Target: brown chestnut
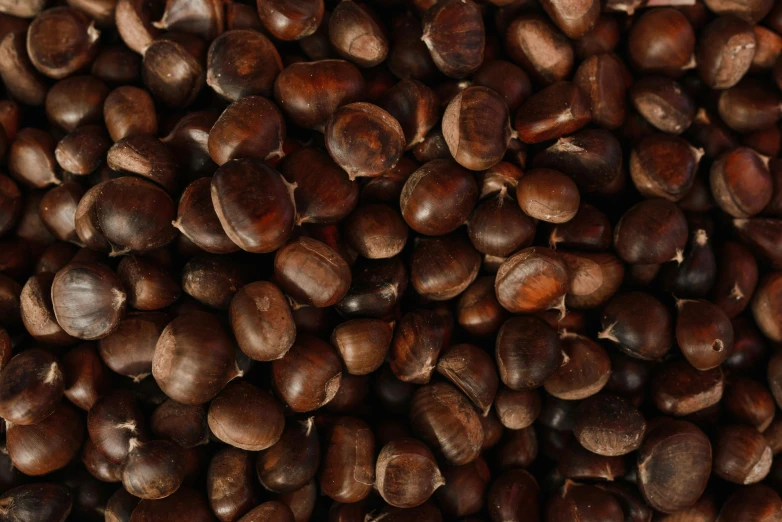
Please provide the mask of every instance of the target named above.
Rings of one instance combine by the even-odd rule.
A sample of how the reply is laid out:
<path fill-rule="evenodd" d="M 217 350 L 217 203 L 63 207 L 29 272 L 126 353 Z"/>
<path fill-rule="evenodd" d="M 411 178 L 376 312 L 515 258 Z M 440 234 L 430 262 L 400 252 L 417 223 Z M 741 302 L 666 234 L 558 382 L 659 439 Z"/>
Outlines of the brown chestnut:
<path fill-rule="evenodd" d="M 539 387 L 562 365 L 563 359 L 562 345 L 556 330 L 540 318 L 529 316 L 521 316 L 509 319 L 502 326 L 497 336 L 495 354 L 500 378 L 505 385 L 514 390 L 529 389 Z"/>
<path fill-rule="evenodd" d="M 129 441 L 130 450 L 123 464 L 122 475 L 122 483 L 125 490 L 137 497 L 144 499 L 158 499 L 168 497 L 178 489 L 184 479 L 185 473 L 185 467 L 184 454 L 182 448 L 173 442 L 163 440 L 159 441 L 142 442 L 134 438 Z"/>
<path fill-rule="evenodd" d="M 243 352 L 252 359 L 263 361 L 275 360 L 284 356 L 293 344 L 296 334 L 295 326 L 289 305 L 280 289 L 271 282 L 260 281 L 244 286 L 234 295 L 229 308 L 232 329 L 239 345 Z"/>
<path fill-rule="evenodd" d="M 533 144 L 555 139 L 574 132 L 588 124 L 591 118 L 590 101 L 576 84 L 565 81 L 559 81 L 530 96 L 517 113 L 514 126 L 518 134 L 518 138 L 524 143 Z"/>
<path fill-rule="evenodd" d="M 729 319 L 720 308 L 705 300 L 682 300 L 677 301 L 677 311 L 676 338 L 679 346 L 686 359 L 696 368 L 700 370 L 707 370 L 718 366 L 727 359 L 733 348 L 733 329 Z"/>
<path fill-rule="evenodd" d="M 330 306 L 341 300 L 347 292 L 351 283 L 351 274 L 347 263 L 326 244 L 306 237 L 302 237 L 288 244 L 276 253 L 274 263 L 275 279 L 283 291 L 290 295 L 298 304 L 320 307 Z"/>
<path fill-rule="evenodd" d="M 258 451 L 268 448 L 277 442 L 282 434 L 285 423 L 282 406 L 266 392 L 244 381 L 233 381 L 226 386 L 213 400 L 209 408 L 208 421 L 211 432 L 220 440 L 235 447 L 249 451 Z"/>
<path fill-rule="evenodd" d="M 744 425 L 725 425 L 718 428 L 714 449 L 714 457 L 713 468 L 716 475 L 730 482 L 743 485 L 756 483 L 764 479 L 769 472 L 773 458 L 772 451 L 763 435 L 753 427 Z"/>
<path fill-rule="evenodd" d="M 0 415 L 6 422 L 21 425 L 26 425 L 39 423 L 54 412 L 60 401 L 64 390 L 65 380 L 60 364 L 54 356 L 48 352 L 36 348 L 20 353 L 11 359 L 0 374 Z"/>
<path fill-rule="evenodd" d="M 253 457 L 251 453 L 234 448 L 223 448 L 212 457 L 207 474 L 207 494 L 211 508 L 217 518 L 222 522 L 235 521 L 251 510 L 257 504 L 258 498 L 256 491 L 253 469 Z"/>
<path fill-rule="evenodd" d="M 574 54 L 571 42 L 546 18 L 537 14 L 521 14 L 512 21 L 508 27 L 504 39 L 505 47 L 509 57 L 518 64 L 536 80 L 543 85 L 548 85 L 567 79 L 571 74 L 574 62 Z"/>
<path fill-rule="evenodd" d="M 647 10 L 635 22 L 630 29 L 628 37 L 628 52 L 631 65 L 640 72 L 647 74 L 661 74 L 674 77 L 681 75 L 693 60 L 695 47 L 695 34 L 692 26 L 685 16 L 679 11 L 669 6 Z M 649 45 L 649 41 L 654 41 L 655 45 Z"/>
<path fill-rule="evenodd" d="M 378 456 L 375 471 L 376 486 L 379 493 L 388 504 L 401 508 L 411 508 L 423 504 L 445 481 L 429 448 L 421 442 L 412 438 L 400 438 L 390 442 L 383 447 Z"/>
<path fill-rule="evenodd" d="M 688 238 L 688 226 L 683 212 L 673 203 L 664 199 L 649 199 L 641 202 L 632 207 L 625 213 L 617 224 L 614 231 L 614 246 L 617 254 L 626 262 L 644 264 L 662 263 L 673 260 L 682 254 Z"/>
<path fill-rule="evenodd" d="M 663 363 L 651 379 L 651 398 L 657 409 L 664 414 L 676 416 L 686 416 L 710 408 L 721 401 L 724 393 L 724 380 L 723 373 L 720 367 L 704 371 L 698 370 L 684 360 Z"/>
<path fill-rule="evenodd" d="M 447 0 L 439 1 L 425 13 L 423 20 L 423 38 L 437 67 L 446 75 L 453 78 L 464 78 L 476 72 L 483 62 L 486 34 L 480 9 L 472 0 Z"/>
<path fill-rule="evenodd" d="M 751 149 L 744 147 L 739 147 L 723 154 L 715 160 L 711 167 L 710 174 L 711 189 L 715 200 L 722 210 L 737 218 L 747 218 L 759 213 L 770 202 L 773 191 L 773 182 L 768 167 L 768 162 Z"/>
<path fill-rule="evenodd" d="M 493 359 L 489 353 L 471 344 L 457 344 L 449 347 L 443 351 L 437 362 L 436 371 L 444 376 L 461 390 L 475 405 L 481 411 L 486 414 L 494 401 L 499 384 L 499 380 Z"/>
<path fill-rule="evenodd" d="M 342 417 L 337 419 L 327 428 L 319 477 L 319 482 L 322 493 L 339 502 L 358 502 L 369 494 L 375 481 L 374 456 L 375 447 L 374 436 L 369 426 L 363 421 L 350 417 Z"/>
<path fill-rule="evenodd" d="M 97 43 L 100 33 L 95 27 L 95 22 L 82 12 L 68 7 L 55 7 L 44 11 L 34 19 L 27 31 L 27 50 L 32 64 L 42 73 L 50 78 L 61 79 L 87 67 L 95 56 L 97 49 Z"/>
<path fill-rule="evenodd" d="M 75 227 L 75 216 L 78 204 L 84 193 L 82 187 L 74 182 L 66 182 L 47 191 L 39 203 L 39 215 L 45 226 L 54 236 L 63 241 L 68 241 L 79 244 L 79 239 Z"/>
<path fill-rule="evenodd" d="M 280 56 L 272 42 L 260 32 L 246 29 L 228 31 L 219 36 L 211 43 L 208 54 L 206 83 L 222 97 L 232 102 L 249 95 L 272 96 L 275 78 L 283 68 Z M 266 1 L 260 4 L 267 6 L 273 2 Z"/>
<path fill-rule="evenodd" d="M 330 345 L 311 335 L 298 335 L 295 342 L 285 356 L 272 362 L 271 366 L 272 380 L 275 391 L 294 412 L 308 412 L 323 406 L 333 399 L 339 389 L 342 372 L 341 361 L 337 352 Z"/>
<path fill-rule="evenodd" d="M 172 304 L 179 298 L 181 291 L 179 285 L 165 267 L 161 266 L 150 258 L 132 255 L 123 257 L 117 269 L 117 273 L 127 293 L 127 304 L 138 310 L 158 310 Z"/>
<path fill-rule="evenodd" d="M 88 411 L 100 397 L 109 389 L 109 374 L 93 344 L 85 343 L 69 350 L 63 357 L 62 366 L 65 379 L 64 395 L 75 405 L 83 410 Z"/>
<path fill-rule="evenodd" d="M 598 394 L 582 401 L 578 409 L 574 433 L 579 442 L 587 449 L 599 455 L 612 456 L 623 455 L 634 451 L 640 447 L 646 428 L 646 423 L 643 415 L 624 398 L 608 394 Z"/>
<path fill-rule="evenodd" d="M 242 98 L 227 107 L 216 121 L 209 133 L 208 146 L 210 155 L 215 163 L 222 166 L 233 159 L 250 158 L 261 160 L 283 156 L 282 147 L 286 132 L 286 125 L 281 111 L 274 103 L 260 96 L 255 95 Z"/>
<path fill-rule="evenodd" d="M 320 445 L 317 432 L 314 423 L 314 418 L 311 417 L 305 420 L 288 420 L 281 437 L 277 443 L 258 454 L 256 462 L 256 470 L 259 481 L 266 489 L 279 493 L 287 493 L 295 491 L 306 485 L 315 474 L 320 463 Z"/>
<path fill-rule="evenodd" d="M 127 85 L 116 88 L 106 98 L 103 107 L 104 122 L 111 137 L 115 142 L 127 137 L 145 134 L 156 135 L 158 128 L 158 123 L 153 101 L 151 96 L 146 90 Z"/>
<path fill-rule="evenodd" d="M 339 2 L 332 12 L 328 20 L 328 27 L 329 41 L 338 54 L 362 67 L 374 67 L 384 61 L 388 53 L 389 45 L 388 39 L 377 15 L 365 4 L 359 4 L 350 0 Z"/>
<path fill-rule="evenodd" d="M 566 265 L 557 253 L 547 248 L 539 247 L 531 247 L 518 252 L 506 260 L 500 267 L 497 273 L 495 285 L 498 300 L 503 307 L 514 313 L 533 313 L 553 308 L 559 310 L 564 316 L 564 302 L 569 283 L 569 278 Z"/>
<path fill-rule="evenodd" d="M 544 388 L 551 395 L 560 399 L 569 400 L 577 400 L 586 398 L 596 394 L 606 385 L 611 373 L 611 362 L 606 351 L 597 343 L 586 337 L 571 333 L 562 333 L 561 337 L 563 350 L 563 363 L 544 382 Z"/>
<path fill-rule="evenodd" d="M 331 342 L 339 351 L 348 372 L 354 375 L 366 375 L 378 369 L 384 361 L 390 345 L 394 329 L 393 324 L 377 319 L 353 319 L 342 323 L 335 328 L 331 336 Z"/>

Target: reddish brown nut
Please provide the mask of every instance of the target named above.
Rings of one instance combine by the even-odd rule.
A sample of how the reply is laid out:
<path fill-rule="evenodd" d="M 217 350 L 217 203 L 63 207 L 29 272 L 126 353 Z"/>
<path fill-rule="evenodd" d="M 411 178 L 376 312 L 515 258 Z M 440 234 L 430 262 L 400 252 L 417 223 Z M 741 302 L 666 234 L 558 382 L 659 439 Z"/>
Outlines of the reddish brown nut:
<path fill-rule="evenodd" d="M 714 461 L 713 468 L 716 475 L 730 482 L 743 485 L 756 483 L 764 479 L 769 472 L 773 458 L 772 451 L 763 435 L 753 427 L 744 425 L 728 425 L 719 427 L 714 448 Z"/>
<path fill-rule="evenodd" d="M 223 165 L 232 159 L 245 158 L 255 158 L 261 160 L 283 156 L 282 147 L 286 131 L 286 125 L 281 111 L 275 104 L 260 96 L 246 96 L 228 106 L 215 123 L 209 133 L 208 147 L 210 155 L 217 165 Z"/>
<path fill-rule="evenodd" d="M 573 48 L 569 40 L 558 29 L 542 16 L 534 14 L 523 14 L 513 20 L 506 31 L 504 42 L 509 57 L 532 75 L 535 80 L 546 85 L 567 79 L 570 75 L 574 64 Z"/>
<path fill-rule="evenodd" d="M 347 263 L 325 243 L 303 237 L 288 244 L 277 252 L 274 263 L 275 279 L 282 289 L 299 304 L 320 307 L 330 306 L 341 300 L 347 292 L 351 283 L 351 274 Z"/>
<path fill-rule="evenodd" d="M 594 0 L 581 2 L 570 2 L 559 0 L 544 0 L 542 3 L 543 8 L 556 25 L 565 33 L 568 38 L 577 39 L 582 37 L 594 28 L 598 20 L 600 13 L 600 3 Z"/>
<path fill-rule="evenodd" d="M 129 305 L 138 310 L 159 310 L 172 304 L 180 297 L 181 289 L 168 270 L 157 263 L 152 259 L 133 255 L 123 257 L 117 269 L 117 274 L 120 278 L 127 293 L 127 300 Z"/>
<path fill-rule="evenodd" d="M 626 106 L 625 95 L 627 88 L 624 82 L 616 80 L 627 73 L 626 66 L 613 54 L 606 53 L 591 56 L 584 60 L 578 68 L 574 77 L 574 82 L 590 100 L 592 119 L 594 123 L 604 128 L 613 129 L 620 127 L 626 117 Z"/>
<path fill-rule="evenodd" d="M 347 172 L 351 180 L 361 176 L 376 176 L 394 167 L 405 149 L 405 134 L 398 121 L 386 111 L 373 104 L 360 102 L 343 106 L 336 110 L 327 121 L 325 132 L 326 147 L 333 160 Z M 358 135 L 362 139 L 355 139 Z"/>
<path fill-rule="evenodd" d="M 767 128 L 777 123 L 780 118 L 780 96 L 778 91 L 754 78 L 745 78 L 734 86 L 721 92 L 717 106 L 720 118 L 730 128 L 740 133 L 746 133 Z"/>
<path fill-rule="evenodd" d="M 474 249 L 470 243 L 458 236 L 450 235 L 427 238 L 421 238 L 417 241 L 413 250 L 410 262 L 410 282 L 415 290 L 422 296 L 432 300 L 441 301 L 450 299 L 462 293 L 476 278 L 480 269 L 481 262 L 479 253 Z"/>
<path fill-rule="evenodd" d="M 672 202 L 662 199 L 650 199 L 637 204 L 628 210 L 622 217 L 616 226 L 614 233 L 614 247 L 618 255 L 626 262 L 644 264 L 655 264 L 662 263 L 676 259 L 682 255 L 688 238 L 688 226 L 683 212 Z"/>
<path fill-rule="evenodd" d="M 696 368 L 700 370 L 707 370 L 718 366 L 727 359 L 733 348 L 733 329 L 729 319 L 720 309 L 710 302 L 703 300 L 683 300 L 677 300 L 677 307 L 678 311 L 676 329 L 676 338 L 679 346 L 686 359 Z"/>
<path fill-rule="evenodd" d="M 519 138 L 522 142 L 532 144 L 555 139 L 574 132 L 588 124 L 591 118 L 589 100 L 576 84 L 564 81 L 559 81 L 534 94 L 522 105 L 517 114 L 514 125 Z"/>
<path fill-rule="evenodd" d="M 146 90 L 127 85 L 116 88 L 106 97 L 103 109 L 104 120 L 108 131 L 112 139 L 116 142 L 126 137 L 144 134 L 156 134 L 158 129 L 158 122 L 153 100 L 151 96 Z"/>
<path fill-rule="evenodd" d="M 220 440 L 232 446 L 249 451 L 261 451 L 275 444 L 281 437 L 285 424 L 282 406 L 267 392 L 244 381 L 237 380 L 230 383 L 214 398 L 209 407 L 208 422 L 211 432 Z"/>
<path fill-rule="evenodd" d="M 206 83 L 222 97 L 232 102 L 249 95 L 260 95 L 269 98 L 273 95 L 274 83 L 278 75 L 283 69 L 282 61 L 278 52 L 273 43 L 265 36 L 259 32 L 247 29 L 228 31 L 217 37 L 210 45 L 206 65 Z M 272 2 L 261 2 L 267 5 Z"/>
<path fill-rule="evenodd" d="M 652 401 L 659 411 L 667 415 L 680 416 L 686 416 L 710 408 L 722 400 L 724 389 L 724 379 L 722 370 L 718 367 L 704 371 L 697 370 L 685 360 L 664 363 L 651 379 L 651 393 Z"/>
<path fill-rule="evenodd" d="M 518 183 L 516 191 L 516 197 L 520 207 L 528 215 L 533 218 L 552 223 L 564 223 L 571 220 L 577 213 L 580 203 L 580 194 L 574 181 L 568 176 L 555 170 L 542 168 L 529 170 Z"/>
<path fill-rule="evenodd" d="M 287 241 L 295 224 L 295 204 L 293 198 L 293 189 L 278 172 L 256 159 L 249 158 L 229 162 L 218 170 L 212 179 L 211 188 L 212 201 L 219 220 L 225 232 L 232 241 L 244 250 L 257 253 L 271 252 L 277 249 Z"/>
<path fill-rule="evenodd" d="M 779 313 L 782 313 L 782 272 L 773 272 L 767 276 L 760 284 L 755 292 L 751 305 L 752 312 L 756 322 L 761 331 L 770 339 L 777 342 L 782 341 L 782 325 L 778 322 Z"/>
<path fill-rule="evenodd" d="M 641 194 L 650 198 L 659 197 L 678 202 L 688 194 L 695 181 L 699 163 L 703 154 L 702 150 L 694 148 L 682 138 L 656 133 L 644 138 L 634 146 L 630 158 L 629 169 L 634 184 Z"/>
<path fill-rule="evenodd" d="M 259 17 L 265 28 L 277 38 L 283 40 L 299 40 L 313 34 L 321 23 L 324 13 L 323 0 L 298 0 L 294 1 L 276 0 L 264 0 L 257 3 Z"/>
<path fill-rule="evenodd" d="M 323 457 L 319 475 L 319 481 L 322 492 L 334 500 L 347 503 L 360 501 L 370 493 L 375 480 L 374 457 L 375 445 L 374 436 L 369 426 L 361 420 L 350 417 L 343 417 L 336 420 L 328 429 L 323 450 Z"/>
<path fill-rule="evenodd" d="M 646 428 L 646 423 L 642 414 L 625 399 L 618 396 L 606 394 L 599 394 L 584 400 L 579 406 L 574 431 L 575 436 L 585 448 L 600 455 L 611 456 L 623 455 L 634 451 L 640 447 Z"/>
<path fill-rule="evenodd" d="M 749 148 L 739 147 L 723 154 L 717 158 L 711 166 L 710 175 L 711 190 L 715 200 L 722 210 L 737 218 L 745 218 L 753 216 L 763 210 L 771 199 L 773 192 L 773 182 L 768 166 L 768 161 Z"/>
<path fill-rule="evenodd" d="M 540 393 L 536 390 L 526 390 L 516 391 L 503 387 L 497 393 L 494 402 L 494 407 L 498 418 L 504 427 L 513 430 L 522 430 L 530 426 L 534 423 L 541 411 L 541 402 Z"/>
<path fill-rule="evenodd" d="M 9 93 L 21 102 L 35 106 L 43 105 L 47 94 L 47 85 L 45 79 L 35 68 L 29 58 L 26 48 L 25 31 L 8 33 L 0 42 L 0 76 Z"/>
<path fill-rule="evenodd" d="M 445 484 L 445 480 L 440 472 L 431 450 L 421 442 L 412 438 L 400 438 L 390 442 L 383 447 L 378 456 L 375 471 L 376 488 L 386 502 L 393 506 L 401 508 L 411 508 L 423 504 L 437 489 Z"/>
<path fill-rule="evenodd" d="M 83 75 L 63 79 L 54 84 L 49 90 L 46 96 L 45 111 L 50 120 L 70 133 L 82 125 L 102 123 L 103 105 L 110 91 L 106 84 L 93 76 Z"/>
<path fill-rule="evenodd" d="M 620 522 L 624 520 L 624 513 L 620 504 L 616 497 L 596 486 L 578 484 L 566 479 L 564 485 L 548 504 L 547 511 L 547 520 L 551 522 L 563 522 L 574 519 L 586 522 L 598 521 L 613 522 Z"/>
<path fill-rule="evenodd" d="M 559 310 L 564 316 L 564 301 L 569 285 L 569 277 L 566 265 L 557 253 L 547 248 L 539 247 L 531 247 L 522 250 L 509 258 L 501 265 L 497 273 L 495 285 L 498 300 L 503 307 L 513 313 L 533 313 L 553 308 Z"/>
<path fill-rule="evenodd" d="M 42 73 L 51 78 L 61 79 L 87 67 L 97 53 L 97 41 L 100 34 L 89 17 L 80 11 L 67 7 L 57 7 L 44 11 L 33 20 L 27 32 L 27 50 L 32 64 Z"/>
<path fill-rule="evenodd" d="M 543 320 L 532 316 L 513 317 L 505 322 L 497 335 L 495 353 L 500 378 L 505 385 L 514 390 L 537 388 L 562 365 L 563 359 L 562 344 L 556 331 Z"/>
<path fill-rule="evenodd" d="M 337 52 L 344 58 L 362 67 L 374 67 L 384 61 L 388 53 L 389 43 L 384 28 L 380 25 L 378 16 L 365 4 L 359 4 L 348 0 L 339 3 L 332 12 L 328 20 L 328 27 L 329 41 Z"/>
<path fill-rule="evenodd" d="M 689 508 L 698 501 L 706 487 L 712 467 L 712 449 L 709 440 L 701 430 L 689 422 L 672 420 L 664 420 L 649 431 L 638 453 L 638 488 L 650 506 L 665 513 L 671 513 Z"/>
<path fill-rule="evenodd" d="M 544 388 L 552 396 L 565 400 L 580 400 L 596 394 L 607 384 L 611 374 L 611 362 L 606 351 L 598 344 L 590 339 L 577 334 L 563 333 L 561 337 L 563 350 L 563 363 L 544 381 Z"/>
<path fill-rule="evenodd" d="M 497 391 L 499 380 L 494 362 L 489 354 L 476 346 L 468 344 L 458 344 L 450 347 L 441 354 L 437 363 L 437 372 L 444 376 L 454 384 L 485 414 L 489 411 Z"/>
<path fill-rule="evenodd" d="M 486 34 L 480 9 L 472 0 L 447 0 L 437 3 L 425 13 L 423 21 L 423 38 L 437 67 L 448 76 L 454 78 L 464 78 L 478 70 L 483 62 Z"/>
<path fill-rule="evenodd" d="M 744 21 L 731 16 L 721 16 L 710 23 L 704 28 L 698 41 L 696 56 L 699 74 L 704 83 L 713 89 L 727 89 L 738 83 L 751 66 L 757 49 L 756 40 L 752 25 Z"/>
<path fill-rule="evenodd" d="M 247 284 L 237 292 L 231 301 L 229 310 L 232 329 L 240 348 L 246 355 L 255 360 L 266 361 L 278 359 L 284 356 L 293 344 L 296 334 L 295 326 L 289 305 L 280 289 L 272 283 L 263 281 Z"/>
<path fill-rule="evenodd" d="M 298 335 L 296 341 L 284 357 L 272 362 L 271 370 L 274 387 L 277 393 L 294 412 L 308 412 L 323 406 L 333 399 L 339 389 L 342 372 L 341 360 L 336 350 L 326 343 L 310 335 Z"/>
<path fill-rule="evenodd" d="M 677 77 L 682 74 L 692 61 L 695 48 L 695 35 L 692 26 L 685 16 L 676 9 L 668 7 L 662 7 L 646 11 L 633 25 L 628 35 L 628 51 L 630 62 L 638 71 L 648 74 L 663 74 L 667 76 Z M 649 41 L 654 41 L 656 45 L 649 45 Z"/>

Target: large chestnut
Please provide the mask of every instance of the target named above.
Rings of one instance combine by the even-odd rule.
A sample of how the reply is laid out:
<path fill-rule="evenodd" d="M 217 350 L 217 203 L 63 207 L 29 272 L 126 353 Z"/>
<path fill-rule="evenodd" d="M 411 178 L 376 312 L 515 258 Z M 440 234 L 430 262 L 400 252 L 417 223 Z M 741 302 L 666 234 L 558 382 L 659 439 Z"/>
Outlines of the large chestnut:
<path fill-rule="evenodd" d="M 305 420 L 297 420 L 289 419 L 280 438 L 274 445 L 258 454 L 256 461 L 256 470 L 259 481 L 268 490 L 279 493 L 289 493 L 304 487 L 315 475 L 320 464 L 320 444 L 314 418 L 311 417 Z"/>
<path fill-rule="evenodd" d="M 246 158 L 253 158 L 261 160 L 283 156 L 282 147 L 286 132 L 285 120 L 280 110 L 274 103 L 260 96 L 252 95 L 240 99 L 227 107 L 217 120 L 209 133 L 208 146 L 210 155 L 216 164 L 223 165 L 233 159 Z"/>
<path fill-rule="evenodd" d="M 555 251 L 541 247 L 531 247 L 521 250 L 504 261 L 497 272 L 495 287 L 498 300 L 503 307 L 514 313 L 533 313 L 553 308 L 559 310 L 564 316 L 564 300 L 570 283 L 566 264 Z"/>
<path fill-rule="evenodd" d="M 244 381 L 237 380 L 230 383 L 214 398 L 209 408 L 208 421 L 211 432 L 220 440 L 235 447 L 249 451 L 258 451 L 268 448 L 277 442 L 282 434 L 285 423 L 282 406 L 266 392 Z"/>
<path fill-rule="evenodd" d="M 293 345 L 285 356 L 272 362 L 271 366 L 272 382 L 277 393 L 294 412 L 308 412 L 324 406 L 333 399 L 339 389 L 342 373 L 342 365 L 338 353 L 330 345 L 311 335 L 298 335 Z"/>
<path fill-rule="evenodd" d="M 136 439 L 131 439 L 129 453 L 123 464 L 122 475 L 123 487 L 134 496 L 144 499 L 158 499 L 167 497 L 174 493 L 182 483 L 185 475 L 185 458 L 182 448 L 175 443 L 163 440 L 157 441 L 142 442 Z"/>
<path fill-rule="evenodd" d="M 102 396 L 93 406 L 88 413 L 87 426 L 91 442 L 111 463 L 120 464 L 126 459 L 130 449 L 130 441 L 134 439 L 139 442 L 146 440 L 146 429 L 143 415 L 136 401 L 130 392 L 125 390 L 111 390 Z"/>
<path fill-rule="evenodd" d="M 495 355 L 500 378 L 505 385 L 514 390 L 537 388 L 562 365 L 563 359 L 563 352 L 558 333 L 542 319 L 531 316 L 519 316 L 507 320 L 502 326 L 497 336 L 496 342 Z"/>
<path fill-rule="evenodd" d="M 244 286 L 234 295 L 229 308 L 230 318 L 232 329 L 241 350 L 252 359 L 263 361 L 275 360 L 284 356 L 293 344 L 296 336 L 296 330 L 289 304 L 281 290 L 271 282 L 259 281 Z"/>
<path fill-rule="evenodd" d="M 386 502 L 393 506 L 401 508 L 411 508 L 423 504 L 445 481 L 429 448 L 421 442 L 412 438 L 400 438 L 390 442 L 383 447 L 378 456 L 375 471 L 376 486 L 380 494 Z"/>
<path fill-rule="evenodd" d="M 257 504 L 258 496 L 256 492 L 255 481 L 253 470 L 253 457 L 251 453 L 234 448 L 223 448 L 211 458 L 207 475 L 207 494 L 212 510 L 221 522 L 234 521 L 249 511 Z"/>
<path fill-rule="evenodd" d="M 20 425 L 37 424 L 53 413 L 61 400 L 65 385 L 65 381 L 61 365 L 51 353 L 40 349 L 31 349 L 16 355 L 4 366 L 0 375 L 0 416 L 7 422 Z"/>
<path fill-rule="evenodd" d="M 304 236 L 289 243 L 276 252 L 274 263 L 274 271 L 275 279 L 283 291 L 299 304 L 320 307 L 328 307 L 340 301 L 345 295 L 350 287 L 352 278 L 349 267 L 342 257 L 324 243 Z"/>
<path fill-rule="evenodd" d="M 347 503 L 360 501 L 370 493 L 375 481 L 374 457 L 375 445 L 374 436 L 370 428 L 364 421 L 350 417 L 342 417 L 335 420 L 327 429 L 323 450 L 323 456 L 319 476 L 320 487 L 323 494 L 339 502 Z"/>
<path fill-rule="evenodd" d="M 448 76 L 455 78 L 464 78 L 476 72 L 483 63 L 486 34 L 480 10 L 472 0 L 447 0 L 438 2 L 425 13 L 423 21 L 423 38 L 437 67 Z"/>

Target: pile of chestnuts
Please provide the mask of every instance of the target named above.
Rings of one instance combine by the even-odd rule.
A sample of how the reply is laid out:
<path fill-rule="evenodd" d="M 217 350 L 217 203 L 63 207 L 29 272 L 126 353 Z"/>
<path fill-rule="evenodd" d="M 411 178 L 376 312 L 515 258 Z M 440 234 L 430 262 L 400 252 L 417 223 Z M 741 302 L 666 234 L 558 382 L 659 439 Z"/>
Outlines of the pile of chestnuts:
<path fill-rule="evenodd" d="M 782 332 L 782 2 L 774 0 L 0 0 L 0 522 L 782 522 Z"/>

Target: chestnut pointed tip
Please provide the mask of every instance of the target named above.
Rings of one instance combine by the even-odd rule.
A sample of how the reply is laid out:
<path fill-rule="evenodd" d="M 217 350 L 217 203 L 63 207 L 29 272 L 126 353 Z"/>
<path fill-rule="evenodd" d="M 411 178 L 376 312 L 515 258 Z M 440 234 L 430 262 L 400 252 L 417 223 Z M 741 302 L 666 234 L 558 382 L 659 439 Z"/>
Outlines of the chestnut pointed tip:
<path fill-rule="evenodd" d="M 614 335 L 613 330 L 618 323 L 618 321 L 614 321 L 614 322 L 607 326 L 604 330 L 600 331 L 597 335 L 598 339 L 606 339 L 619 344 L 619 339 Z"/>

